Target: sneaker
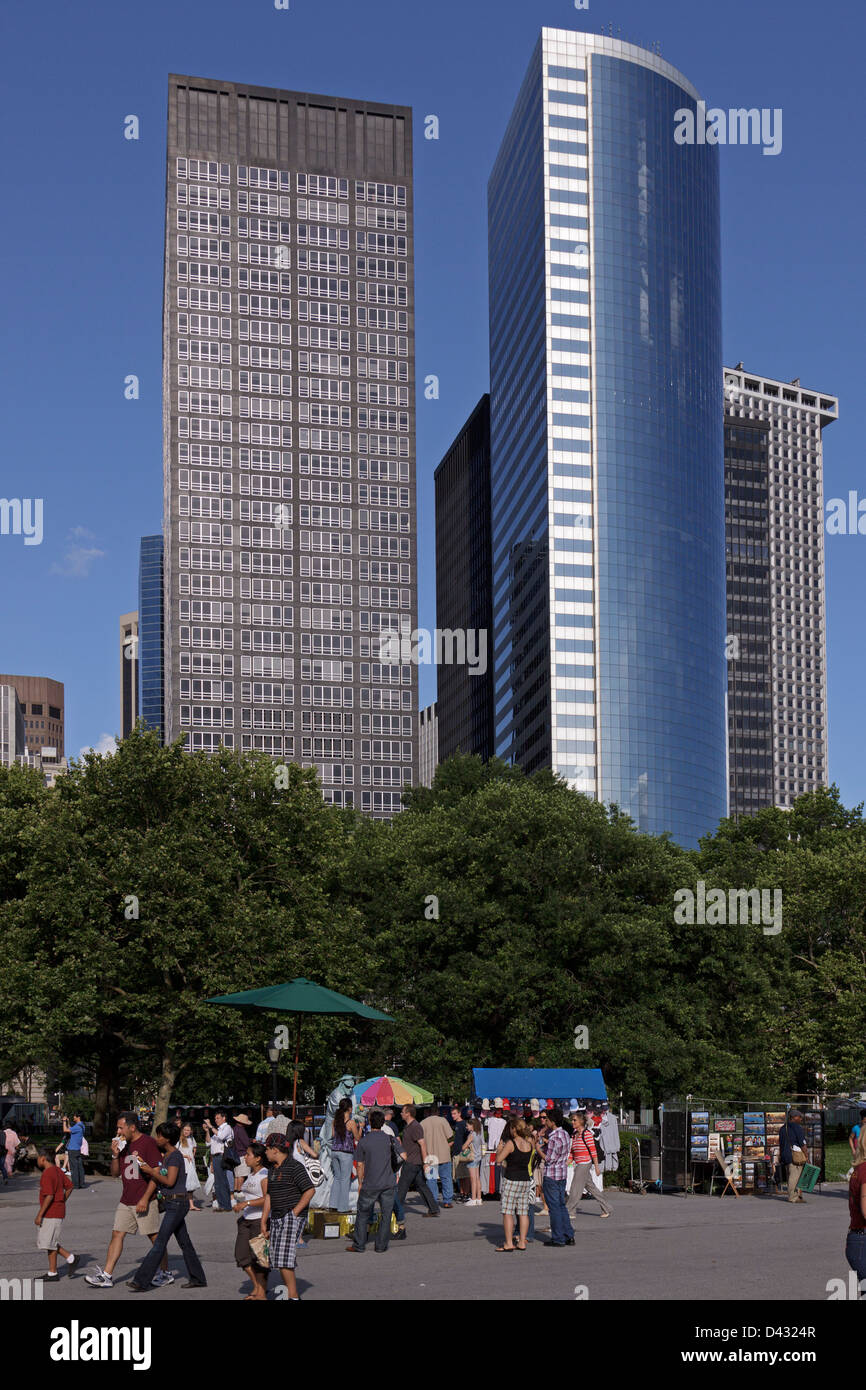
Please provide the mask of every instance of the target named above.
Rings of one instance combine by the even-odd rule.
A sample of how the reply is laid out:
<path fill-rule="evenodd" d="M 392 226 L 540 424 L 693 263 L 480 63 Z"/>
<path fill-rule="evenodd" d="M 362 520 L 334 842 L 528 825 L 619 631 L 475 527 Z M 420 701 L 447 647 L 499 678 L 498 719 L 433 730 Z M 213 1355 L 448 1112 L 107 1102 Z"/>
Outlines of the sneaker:
<path fill-rule="evenodd" d="M 113 1278 L 103 1270 L 98 1268 L 97 1274 L 85 1275 L 85 1282 L 93 1287 L 106 1288 L 113 1288 Z"/>
<path fill-rule="evenodd" d="M 174 1273 L 170 1271 L 166 1271 L 158 1270 L 151 1282 L 151 1287 L 161 1287 L 165 1285 L 169 1285 L 175 1282 L 176 1277 Z"/>
<path fill-rule="evenodd" d="M 58 1281 L 60 1277 L 59 1273 L 45 1272 L 35 1276 L 36 1281 L 45 1282 L 54 1282 Z"/>
<path fill-rule="evenodd" d="M 75 1254 L 71 1254 L 65 1261 L 70 1273 L 75 1269 L 80 1261 L 80 1257 Z"/>

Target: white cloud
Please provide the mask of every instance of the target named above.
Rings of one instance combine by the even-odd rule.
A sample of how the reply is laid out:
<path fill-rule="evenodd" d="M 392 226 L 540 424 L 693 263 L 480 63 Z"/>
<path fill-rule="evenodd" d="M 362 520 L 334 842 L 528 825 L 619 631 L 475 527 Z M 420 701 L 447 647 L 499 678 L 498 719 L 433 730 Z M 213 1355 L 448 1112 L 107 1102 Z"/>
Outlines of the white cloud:
<path fill-rule="evenodd" d="M 106 733 L 101 733 L 94 746 L 80 748 L 79 758 L 83 760 L 86 755 L 90 753 L 95 753 L 100 756 L 110 756 L 116 751 L 117 745 L 117 741 L 113 735 Z"/>
<path fill-rule="evenodd" d="M 67 534 L 67 548 L 62 561 L 53 563 L 49 569 L 50 574 L 76 578 L 87 578 L 94 561 L 104 556 L 105 552 L 93 546 L 88 546 L 79 542 L 94 540 L 93 533 L 81 526 L 74 526 Z"/>

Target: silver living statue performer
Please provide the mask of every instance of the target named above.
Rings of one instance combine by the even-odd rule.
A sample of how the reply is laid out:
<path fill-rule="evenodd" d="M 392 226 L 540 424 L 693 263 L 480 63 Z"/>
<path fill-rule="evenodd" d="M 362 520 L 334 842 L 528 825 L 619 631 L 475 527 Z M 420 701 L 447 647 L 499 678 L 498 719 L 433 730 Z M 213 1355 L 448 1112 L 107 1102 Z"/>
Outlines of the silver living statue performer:
<path fill-rule="evenodd" d="M 327 1098 L 325 1116 L 318 1138 L 319 1148 L 319 1159 L 326 1179 L 316 1190 L 310 1204 L 311 1208 L 329 1208 L 331 1190 L 333 1179 L 333 1165 L 331 1159 L 331 1150 L 333 1135 L 333 1122 L 340 1102 L 343 1098 L 352 1096 L 355 1083 L 355 1076 L 343 1075 Z M 350 1190 L 348 1206 L 349 1212 L 357 1209 L 357 1181 L 353 1179 Z"/>

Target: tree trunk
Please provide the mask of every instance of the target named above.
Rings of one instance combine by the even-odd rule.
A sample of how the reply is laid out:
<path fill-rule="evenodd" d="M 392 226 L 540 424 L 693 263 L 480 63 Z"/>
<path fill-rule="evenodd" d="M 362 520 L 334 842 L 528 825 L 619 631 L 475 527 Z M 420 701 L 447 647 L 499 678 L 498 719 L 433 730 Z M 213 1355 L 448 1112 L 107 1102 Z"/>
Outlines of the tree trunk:
<path fill-rule="evenodd" d="M 116 1048 L 110 1040 L 103 1040 L 99 1054 L 95 1090 L 95 1105 L 93 1131 L 94 1139 L 102 1139 L 114 1132 L 111 1126 L 118 1109 L 117 1093 L 119 1076 L 118 1055 Z"/>
<path fill-rule="evenodd" d="M 168 1119 L 169 1108 L 173 1090 L 178 1074 L 178 1069 L 172 1057 L 166 1053 L 162 1059 L 161 1075 L 156 1100 L 154 1118 L 154 1128 Z"/>

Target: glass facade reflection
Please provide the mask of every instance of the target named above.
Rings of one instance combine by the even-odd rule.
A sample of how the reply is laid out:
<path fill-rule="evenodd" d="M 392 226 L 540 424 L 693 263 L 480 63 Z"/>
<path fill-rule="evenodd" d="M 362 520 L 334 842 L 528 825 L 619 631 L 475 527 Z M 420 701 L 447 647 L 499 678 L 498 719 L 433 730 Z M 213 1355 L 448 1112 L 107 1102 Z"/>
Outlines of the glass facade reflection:
<path fill-rule="evenodd" d="M 675 112 L 699 99 L 692 85 L 657 55 L 611 38 L 545 29 L 533 58 L 490 183 L 491 403 L 496 751 L 528 768 L 549 764 L 577 788 L 628 811 L 639 829 L 694 845 L 727 811 L 724 504 L 719 246 L 718 150 L 711 146 L 679 146 L 674 143 Z"/>
<path fill-rule="evenodd" d="M 140 549 L 139 584 L 139 641 L 140 715 L 148 727 L 164 736 L 163 628 L 163 535 L 142 537 Z"/>

